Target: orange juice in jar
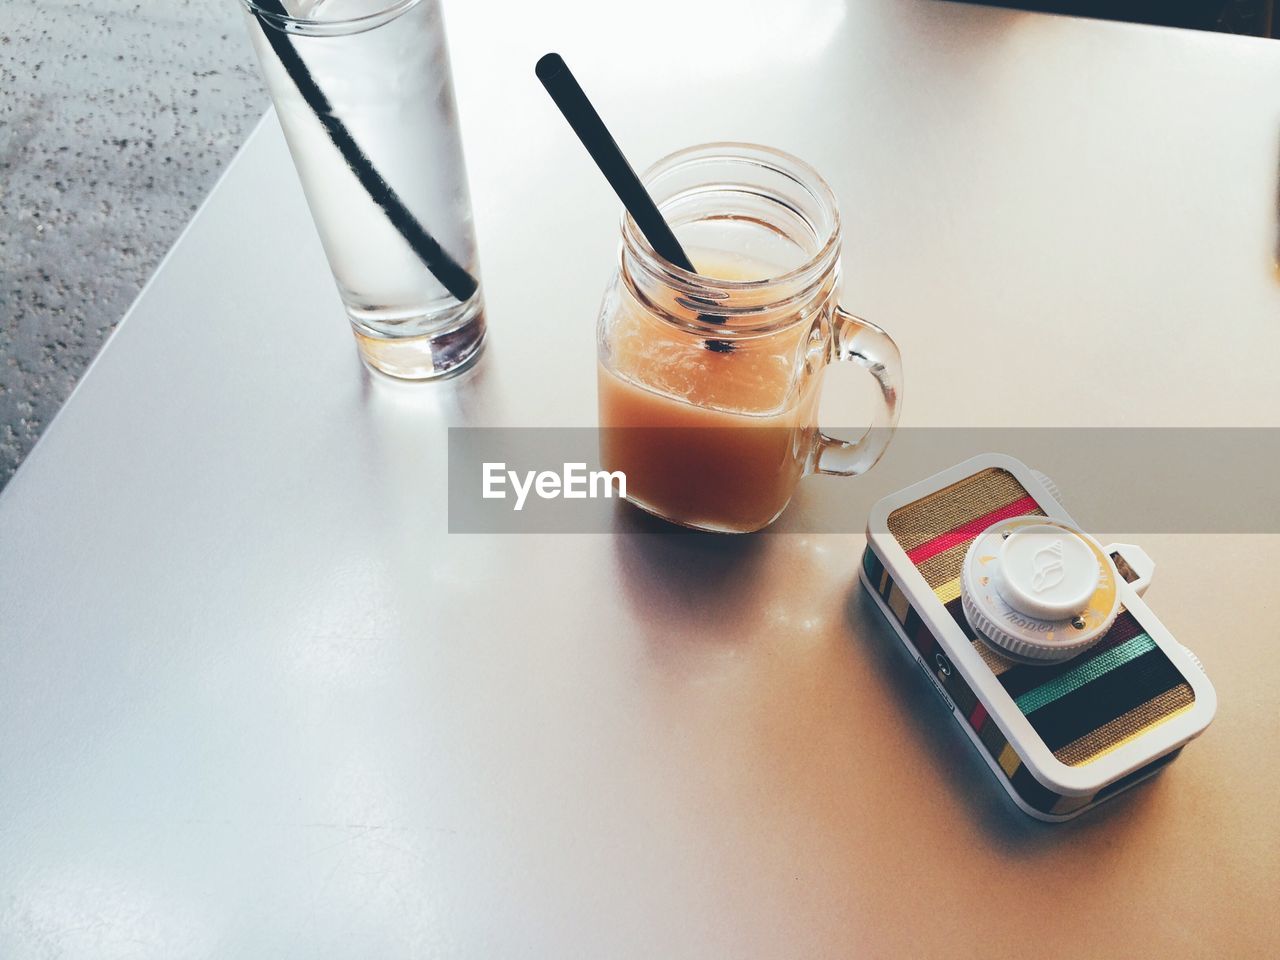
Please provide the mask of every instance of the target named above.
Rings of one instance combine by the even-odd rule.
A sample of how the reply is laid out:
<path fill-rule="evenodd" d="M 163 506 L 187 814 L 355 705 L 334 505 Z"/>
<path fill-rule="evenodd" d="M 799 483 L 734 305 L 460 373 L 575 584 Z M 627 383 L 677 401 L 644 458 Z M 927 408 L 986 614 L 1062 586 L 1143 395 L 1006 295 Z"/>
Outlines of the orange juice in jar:
<path fill-rule="evenodd" d="M 679 152 L 658 163 L 645 175 L 646 185 L 698 270 L 695 275 L 659 258 L 629 217 L 624 217 L 619 268 L 608 289 L 598 324 L 598 389 L 602 464 L 627 476 L 627 498 L 649 512 L 685 526 L 723 532 L 749 532 L 769 525 L 785 508 L 799 479 L 810 473 L 854 475 L 869 469 L 884 451 L 897 420 L 901 394 L 900 362 L 896 346 L 884 331 L 838 307 L 840 226 L 833 195 L 818 174 L 799 160 L 771 149 L 741 144 L 712 144 Z M 815 424 L 822 376 L 830 359 L 857 361 L 879 381 L 881 400 L 870 428 L 856 444 L 827 438 Z"/>

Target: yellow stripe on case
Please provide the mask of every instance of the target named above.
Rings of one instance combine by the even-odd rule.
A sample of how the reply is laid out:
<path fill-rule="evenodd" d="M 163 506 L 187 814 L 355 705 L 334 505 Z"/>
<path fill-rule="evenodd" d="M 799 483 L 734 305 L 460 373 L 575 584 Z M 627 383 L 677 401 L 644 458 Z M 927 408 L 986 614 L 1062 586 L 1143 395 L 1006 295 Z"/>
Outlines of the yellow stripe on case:
<path fill-rule="evenodd" d="M 936 587 L 934 591 L 941 603 L 947 604 L 961 595 L 961 578 L 958 576 Z"/>
<path fill-rule="evenodd" d="M 1007 776 L 1012 777 L 1020 765 L 1021 761 L 1011 744 L 1006 743 L 998 759 L 998 763 Z"/>

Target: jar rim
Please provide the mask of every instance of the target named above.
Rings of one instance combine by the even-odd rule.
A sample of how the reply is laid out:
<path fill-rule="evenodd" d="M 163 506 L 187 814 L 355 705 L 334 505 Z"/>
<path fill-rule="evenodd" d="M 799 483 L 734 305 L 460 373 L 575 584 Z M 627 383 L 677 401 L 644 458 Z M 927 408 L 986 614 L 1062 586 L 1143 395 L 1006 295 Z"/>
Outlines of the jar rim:
<path fill-rule="evenodd" d="M 624 243 L 633 250 L 643 254 L 650 263 L 659 266 L 666 276 L 691 289 L 705 289 L 708 285 L 734 292 L 748 292 L 800 281 L 809 273 L 828 269 L 828 262 L 839 247 L 841 235 L 841 218 L 834 193 L 828 183 L 810 164 L 783 150 L 754 143 L 735 141 L 715 141 L 682 148 L 663 157 L 646 168 L 640 178 L 647 190 L 661 176 L 700 162 L 728 161 L 754 163 L 786 177 L 805 189 L 830 217 L 830 226 L 825 236 L 819 238 L 818 249 L 797 266 L 775 276 L 750 280 L 710 278 L 685 269 L 666 259 L 653 248 L 628 211 L 624 209 L 621 216 L 621 227 Z"/>
<path fill-rule="evenodd" d="M 280 29 L 308 35 L 336 35 L 362 32 L 390 20 L 422 0 L 386 0 L 378 9 L 354 16 L 334 18 L 298 17 L 288 14 L 283 15 L 273 10 L 265 9 L 258 0 L 241 0 L 242 4 L 252 13 L 261 17 Z"/>

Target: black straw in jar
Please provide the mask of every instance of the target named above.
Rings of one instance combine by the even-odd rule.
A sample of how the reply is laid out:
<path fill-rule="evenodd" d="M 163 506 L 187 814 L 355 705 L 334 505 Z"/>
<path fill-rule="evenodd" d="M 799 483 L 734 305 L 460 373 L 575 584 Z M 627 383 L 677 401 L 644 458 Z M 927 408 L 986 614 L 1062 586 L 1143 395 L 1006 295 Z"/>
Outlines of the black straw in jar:
<path fill-rule="evenodd" d="M 691 273 L 698 272 L 638 176 L 561 56 L 553 52 L 540 57 L 535 68 L 536 75 L 655 252 L 671 263 Z M 705 340 L 705 347 L 714 352 L 729 353 L 735 348 L 729 340 Z M 701 313 L 698 318 L 711 323 L 724 323 L 724 318 Z"/>
<path fill-rule="evenodd" d="M 540 81 L 655 251 L 666 260 L 692 273 L 696 270 L 656 205 L 564 60 L 558 53 L 548 53 L 538 60 L 535 71 Z"/>

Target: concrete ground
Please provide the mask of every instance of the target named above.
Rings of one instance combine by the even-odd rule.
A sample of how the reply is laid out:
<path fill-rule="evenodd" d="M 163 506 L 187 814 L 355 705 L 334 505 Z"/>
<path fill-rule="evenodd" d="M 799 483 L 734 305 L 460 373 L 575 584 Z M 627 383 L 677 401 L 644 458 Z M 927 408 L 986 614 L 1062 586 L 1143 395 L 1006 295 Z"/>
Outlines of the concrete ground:
<path fill-rule="evenodd" d="M 238 0 L 44 0 L 0 0 L 0 488 L 8 481 L 268 103 L 257 75 Z"/>

